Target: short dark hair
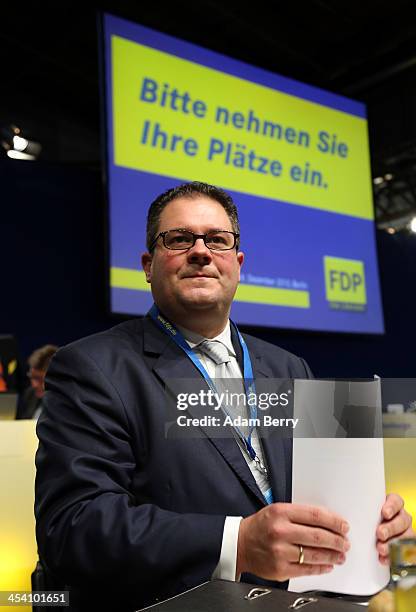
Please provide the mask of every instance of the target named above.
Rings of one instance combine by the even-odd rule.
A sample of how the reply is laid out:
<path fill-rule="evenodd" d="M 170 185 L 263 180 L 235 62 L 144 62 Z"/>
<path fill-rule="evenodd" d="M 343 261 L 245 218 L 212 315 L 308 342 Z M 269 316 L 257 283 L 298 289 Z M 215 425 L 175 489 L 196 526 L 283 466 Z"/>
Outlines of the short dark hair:
<path fill-rule="evenodd" d="M 35 350 L 30 356 L 28 360 L 29 367 L 33 369 L 42 370 L 46 371 L 50 361 L 58 349 L 58 346 L 48 344 Z"/>
<path fill-rule="evenodd" d="M 149 252 L 158 232 L 160 217 L 163 210 L 171 201 L 182 197 L 189 198 L 201 196 L 206 196 L 222 205 L 230 220 L 232 228 L 235 233 L 240 234 L 240 231 L 237 208 L 231 196 L 221 188 L 205 183 L 196 181 L 194 182 L 185 183 L 170 189 L 158 196 L 152 203 L 149 208 L 147 219 L 146 236 L 146 244 Z M 240 248 L 238 238 L 236 241 L 236 249 Z"/>

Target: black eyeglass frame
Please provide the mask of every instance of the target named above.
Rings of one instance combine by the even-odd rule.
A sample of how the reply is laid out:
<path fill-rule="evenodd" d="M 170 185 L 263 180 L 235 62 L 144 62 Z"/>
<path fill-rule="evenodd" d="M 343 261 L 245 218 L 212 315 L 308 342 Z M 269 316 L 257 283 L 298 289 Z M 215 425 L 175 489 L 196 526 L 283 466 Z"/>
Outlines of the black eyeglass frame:
<path fill-rule="evenodd" d="M 153 250 L 156 243 L 159 238 L 162 237 L 163 244 L 168 250 L 179 251 L 179 250 L 186 251 L 194 247 L 197 239 L 203 239 L 205 245 L 209 250 L 214 251 L 218 251 L 220 252 L 233 250 L 234 248 L 238 249 L 239 245 L 238 241 L 240 234 L 232 231 L 226 230 L 211 230 L 204 234 L 196 234 L 190 230 L 183 228 L 175 228 L 161 232 L 156 236 L 152 242 L 149 247 L 149 251 Z M 173 249 L 167 246 L 165 241 L 165 237 L 168 233 L 173 231 L 180 232 L 185 232 L 193 236 L 193 243 L 190 247 Z M 230 247 L 219 249 L 214 249 L 208 246 L 206 242 L 207 236 L 217 232 L 232 234 L 234 237 L 234 242 L 232 247 Z"/>

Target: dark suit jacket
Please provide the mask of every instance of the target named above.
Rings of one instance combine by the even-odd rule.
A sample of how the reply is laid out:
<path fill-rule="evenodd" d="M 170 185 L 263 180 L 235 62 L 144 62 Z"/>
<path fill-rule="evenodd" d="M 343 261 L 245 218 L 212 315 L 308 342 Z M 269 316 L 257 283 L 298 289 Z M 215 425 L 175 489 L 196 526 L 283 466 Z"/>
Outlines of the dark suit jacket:
<path fill-rule="evenodd" d="M 173 595 L 210 579 L 219 560 L 225 516 L 248 516 L 265 506 L 264 499 L 234 439 L 213 439 L 201 433 L 200 438 L 166 439 L 165 424 L 178 416 L 167 400 L 167 394 L 177 378 L 196 378 L 203 387 L 205 382 L 189 358 L 149 317 L 124 323 L 104 332 L 81 340 L 59 350 L 48 369 L 44 407 L 37 429 L 40 442 L 37 454 L 36 500 L 37 534 L 39 553 L 46 567 L 71 588 L 72 603 L 77 602 L 76 609 L 90 606 L 92 597 L 96 607 L 108 605 L 116 610 L 132 610 Z M 256 378 L 309 377 L 311 373 L 304 361 L 277 347 L 245 334 Z M 289 501 L 291 494 L 291 441 L 286 439 L 263 443 L 275 501 Z"/>
<path fill-rule="evenodd" d="M 16 420 L 25 419 L 32 419 L 34 414 L 39 406 L 41 400 L 36 397 L 34 389 L 28 386 L 22 394 L 19 394 L 16 416 Z"/>

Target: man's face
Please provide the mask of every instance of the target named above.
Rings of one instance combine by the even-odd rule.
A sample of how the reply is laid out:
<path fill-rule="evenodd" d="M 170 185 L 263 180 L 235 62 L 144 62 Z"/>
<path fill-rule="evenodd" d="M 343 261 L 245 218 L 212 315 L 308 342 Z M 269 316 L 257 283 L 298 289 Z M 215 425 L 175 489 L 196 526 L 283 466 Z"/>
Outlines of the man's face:
<path fill-rule="evenodd" d="M 213 309 L 223 313 L 229 309 L 240 278 L 240 269 L 244 257 L 242 252 L 237 253 L 235 249 L 224 251 L 211 251 L 204 243 L 202 239 L 198 239 L 193 247 L 186 251 L 173 251 L 164 247 L 162 238 L 159 238 L 152 254 L 143 254 L 142 261 L 147 280 L 151 283 L 153 296 L 160 309 L 167 313 L 199 309 Z M 198 196 L 175 199 L 166 206 L 161 214 L 158 232 L 180 228 L 189 230 L 197 234 L 204 234 L 211 230 L 232 230 L 231 222 L 224 208 L 217 202 L 205 196 Z"/>
<path fill-rule="evenodd" d="M 35 395 L 38 399 L 42 398 L 45 392 L 44 385 L 46 371 L 34 368 L 30 368 L 29 373 L 30 383 L 34 391 Z"/>

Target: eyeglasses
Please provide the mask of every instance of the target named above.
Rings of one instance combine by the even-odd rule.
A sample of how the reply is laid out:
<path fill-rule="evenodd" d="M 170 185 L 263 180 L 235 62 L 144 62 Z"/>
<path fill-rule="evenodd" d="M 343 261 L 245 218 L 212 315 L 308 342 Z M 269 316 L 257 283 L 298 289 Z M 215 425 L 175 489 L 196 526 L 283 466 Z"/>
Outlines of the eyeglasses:
<path fill-rule="evenodd" d="M 213 230 L 204 234 L 196 234 L 188 230 L 178 228 L 159 233 L 152 242 L 149 249 L 151 251 L 159 238 L 162 237 L 163 243 L 166 248 L 170 250 L 188 250 L 194 246 L 197 239 L 203 239 L 204 243 L 210 250 L 221 251 L 232 250 L 236 245 L 239 234 L 231 231 L 219 230 Z"/>

